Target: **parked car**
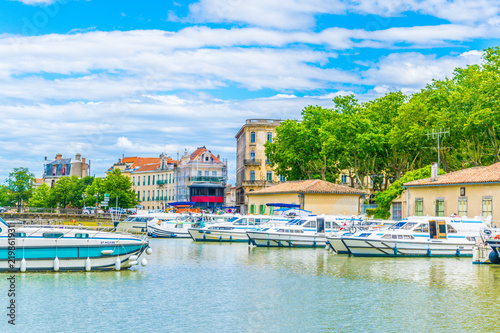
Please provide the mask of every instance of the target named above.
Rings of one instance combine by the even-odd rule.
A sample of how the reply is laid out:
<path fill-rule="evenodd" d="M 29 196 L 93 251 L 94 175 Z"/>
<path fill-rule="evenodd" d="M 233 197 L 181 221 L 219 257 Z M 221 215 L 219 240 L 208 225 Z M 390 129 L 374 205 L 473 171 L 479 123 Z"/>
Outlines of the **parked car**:
<path fill-rule="evenodd" d="M 0 207 L 0 213 L 4 213 L 8 210 L 6 208 L 2 207 Z"/>
<path fill-rule="evenodd" d="M 83 207 L 82 212 L 83 215 L 95 215 L 96 207 Z M 105 212 L 101 209 L 98 209 L 97 211 L 98 215 L 99 213 L 103 213 Z"/>
<path fill-rule="evenodd" d="M 122 215 L 120 214 L 125 214 L 127 213 L 125 209 L 121 208 L 111 207 L 108 212 L 112 214 L 117 214 Z"/>

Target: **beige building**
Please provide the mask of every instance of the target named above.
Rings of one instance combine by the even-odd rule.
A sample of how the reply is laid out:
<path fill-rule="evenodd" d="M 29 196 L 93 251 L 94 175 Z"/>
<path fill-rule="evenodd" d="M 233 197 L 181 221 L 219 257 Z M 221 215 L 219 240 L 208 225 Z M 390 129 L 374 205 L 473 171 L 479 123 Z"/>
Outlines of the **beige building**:
<path fill-rule="evenodd" d="M 235 137 L 237 141 L 237 171 L 236 190 L 236 204 L 240 209 L 241 214 L 247 212 L 248 203 L 246 195 L 252 191 L 256 191 L 271 186 L 275 185 L 284 180 L 277 175 L 270 166 L 265 151 L 264 144 L 274 138 L 276 128 L 283 121 L 274 119 L 248 119 L 238 132 Z"/>
<path fill-rule="evenodd" d="M 285 182 L 278 185 L 247 193 L 248 199 L 248 212 L 251 214 L 273 214 L 273 209 L 265 204 L 272 203 L 299 204 L 300 208 L 310 211 L 314 214 L 341 215 L 357 215 L 361 213 L 361 206 L 363 201 L 363 197 L 369 195 L 364 191 L 320 180 L 303 180 L 301 181 L 295 181 Z"/>
<path fill-rule="evenodd" d="M 437 176 L 437 164 L 433 165 L 432 177 L 413 181 L 405 184 L 405 189 L 400 198 L 393 201 L 391 209 L 391 217 L 395 220 L 409 216 L 450 216 L 455 214 L 459 216 L 478 217 L 486 218 L 491 215 L 495 225 L 499 226 L 500 218 L 500 210 L 494 210 L 494 203 L 500 204 L 500 162 L 486 167 L 475 167 Z"/>
<path fill-rule="evenodd" d="M 72 176 L 76 176 L 80 179 L 89 175 L 90 165 L 90 161 L 87 165 L 85 158 L 81 158 L 81 154 L 76 154 L 75 158 L 63 158 L 61 154 L 57 154 L 54 161 L 48 161 L 46 156 L 45 158 L 43 180 L 49 187 L 53 187 L 56 182 L 63 177 Z"/>

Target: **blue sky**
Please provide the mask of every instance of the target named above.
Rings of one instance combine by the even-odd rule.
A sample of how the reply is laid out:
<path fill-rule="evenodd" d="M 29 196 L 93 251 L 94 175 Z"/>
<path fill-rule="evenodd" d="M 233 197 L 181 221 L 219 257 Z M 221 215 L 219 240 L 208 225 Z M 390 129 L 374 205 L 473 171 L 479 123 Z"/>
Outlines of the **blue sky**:
<path fill-rule="evenodd" d="M 230 182 L 235 182 L 235 134 L 248 118 L 299 118 L 302 109 L 310 104 L 331 107 L 333 96 L 353 93 L 363 102 L 397 90 L 410 94 L 418 91 L 434 78 L 439 79 L 452 75 L 454 68 L 481 62 L 482 49 L 500 45 L 500 1 L 404 0 L 400 1 L 280 0 L 115 1 L 23 0 L 0 2 L 0 162 L 0 179 L 5 179 L 14 167 L 27 166 L 37 177 L 41 177 L 44 157 L 51 159 L 58 153 L 71 157 L 78 153 L 92 161 L 92 174 L 99 176 L 122 156 L 158 156 L 162 151 L 174 157 L 185 149 L 191 151 L 203 145 L 229 162 Z"/>

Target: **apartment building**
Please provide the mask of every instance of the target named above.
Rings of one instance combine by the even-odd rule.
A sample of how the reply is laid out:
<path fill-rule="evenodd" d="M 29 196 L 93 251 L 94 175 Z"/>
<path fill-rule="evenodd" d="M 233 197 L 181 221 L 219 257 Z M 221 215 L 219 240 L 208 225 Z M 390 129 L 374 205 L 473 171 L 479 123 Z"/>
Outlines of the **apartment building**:
<path fill-rule="evenodd" d="M 81 154 L 76 154 L 74 159 L 72 158 L 63 158 L 61 154 L 56 154 L 54 161 L 48 161 L 46 156 L 45 158 L 43 178 L 42 179 L 49 187 L 53 187 L 55 183 L 62 177 L 73 176 L 77 176 L 78 178 L 82 178 L 88 176 L 90 171 L 90 160 L 87 165 L 86 159 L 81 157 Z"/>
<path fill-rule="evenodd" d="M 265 151 L 264 143 L 272 141 L 275 134 L 276 127 L 279 126 L 282 120 L 272 119 L 248 119 L 238 132 L 235 137 L 237 141 L 237 170 L 236 193 L 236 204 L 242 213 L 248 212 L 248 200 L 246 196 L 247 193 L 265 188 L 279 183 L 285 180 L 274 173 L 269 163 Z"/>

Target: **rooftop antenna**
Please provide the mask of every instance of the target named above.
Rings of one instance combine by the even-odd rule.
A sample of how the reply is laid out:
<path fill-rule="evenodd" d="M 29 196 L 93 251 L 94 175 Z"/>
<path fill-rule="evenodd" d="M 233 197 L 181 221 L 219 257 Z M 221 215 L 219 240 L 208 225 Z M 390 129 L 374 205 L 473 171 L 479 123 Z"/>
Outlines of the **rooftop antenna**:
<path fill-rule="evenodd" d="M 427 136 L 431 136 L 434 140 L 435 139 L 437 138 L 437 142 L 438 162 L 438 166 L 437 171 L 439 176 L 440 158 L 440 149 L 441 149 L 440 145 L 440 141 L 441 137 L 443 137 L 450 133 L 449 129 L 432 129 L 431 131 L 427 131 Z M 447 148 L 453 148 L 451 147 L 444 147 Z M 427 148 L 431 148 L 429 147 L 424 147 Z"/>

